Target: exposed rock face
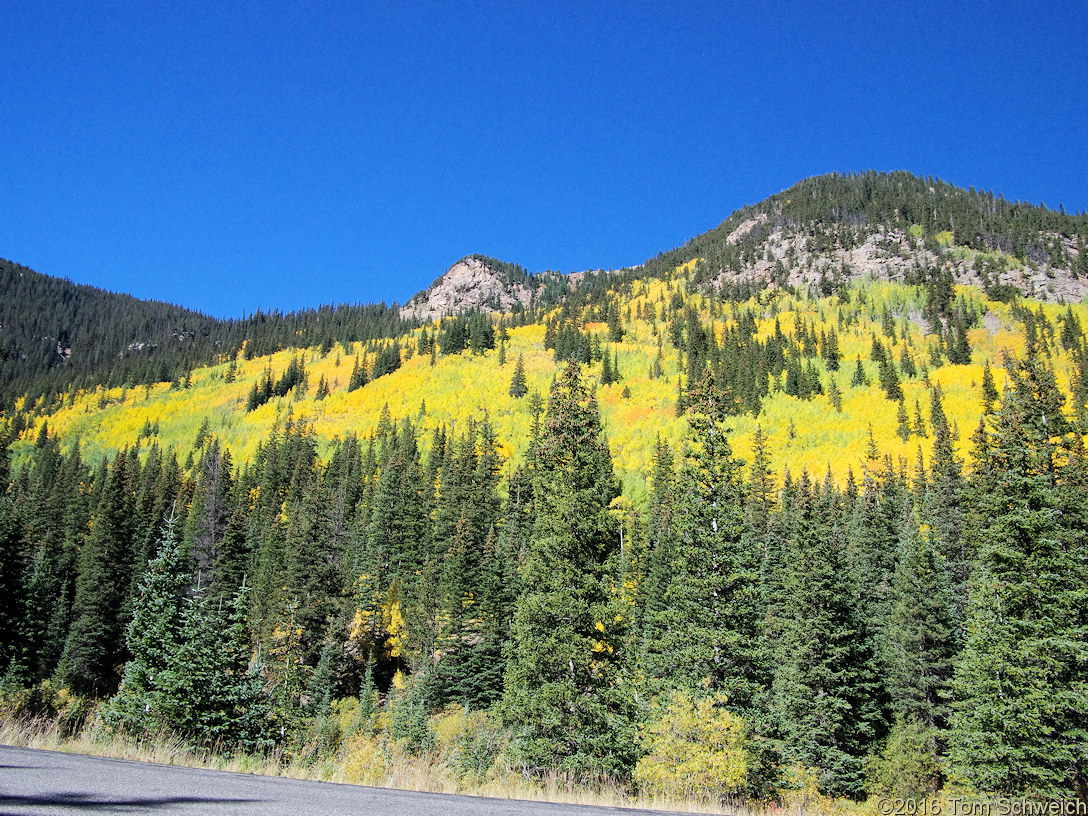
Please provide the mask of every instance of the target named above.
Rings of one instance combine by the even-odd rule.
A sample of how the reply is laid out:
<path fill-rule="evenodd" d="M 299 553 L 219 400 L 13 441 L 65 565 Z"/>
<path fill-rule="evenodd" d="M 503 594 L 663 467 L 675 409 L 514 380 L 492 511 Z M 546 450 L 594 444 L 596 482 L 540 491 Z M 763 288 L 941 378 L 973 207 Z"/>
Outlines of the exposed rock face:
<path fill-rule="evenodd" d="M 504 275 L 493 270 L 480 260 L 470 257 L 455 263 L 427 289 L 417 294 L 402 307 L 400 313 L 402 318 L 425 320 L 477 309 L 488 311 L 509 311 L 517 302 L 527 306 L 533 297 L 529 287 L 511 284 Z"/>
<path fill-rule="evenodd" d="M 983 287 L 984 283 L 971 258 L 937 254 L 912 241 L 904 230 L 886 229 L 870 235 L 863 243 L 852 248 L 813 252 L 806 248 L 806 236 L 791 231 L 775 230 L 763 242 L 763 257 L 738 271 L 723 270 L 714 279 L 717 285 L 747 281 L 773 281 L 778 264 L 786 269 L 790 286 L 817 285 L 822 277 L 850 279 L 869 278 L 876 280 L 904 281 L 909 271 L 918 265 L 949 267 L 957 284 Z M 1023 296 L 1052 301 L 1077 302 L 1088 296 L 1088 279 L 1073 277 L 1067 269 L 1052 269 L 1048 264 L 1030 265 L 1016 262 L 990 282 L 1015 286 Z M 759 225 L 758 219 L 752 219 L 739 227 L 728 239 L 732 244 Z M 1066 253 L 1076 254 L 1076 247 L 1067 240 Z"/>

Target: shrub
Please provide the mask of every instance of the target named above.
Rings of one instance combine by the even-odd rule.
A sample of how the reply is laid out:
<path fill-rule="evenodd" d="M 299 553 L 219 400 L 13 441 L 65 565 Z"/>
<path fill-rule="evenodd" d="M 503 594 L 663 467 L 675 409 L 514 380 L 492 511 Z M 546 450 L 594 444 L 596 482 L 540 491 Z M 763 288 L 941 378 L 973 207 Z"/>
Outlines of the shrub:
<path fill-rule="evenodd" d="M 893 727 L 883 751 L 870 760 L 868 770 L 870 793 L 890 797 L 905 799 L 921 799 L 931 796 L 941 788 L 944 776 L 942 762 L 937 750 L 938 730 L 913 721 L 900 721 Z"/>
<path fill-rule="evenodd" d="M 712 695 L 695 701 L 685 692 L 675 692 L 646 727 L 641 739 L 647 752 L 637 763 L 634 773 L 635 780 L 644 792 L 666 796 L 687 797 L 720 802 L 743 790 L 746 784 L 748 760 L 744 722 L 724 708 L 725 698 L 721 695 Z"/>

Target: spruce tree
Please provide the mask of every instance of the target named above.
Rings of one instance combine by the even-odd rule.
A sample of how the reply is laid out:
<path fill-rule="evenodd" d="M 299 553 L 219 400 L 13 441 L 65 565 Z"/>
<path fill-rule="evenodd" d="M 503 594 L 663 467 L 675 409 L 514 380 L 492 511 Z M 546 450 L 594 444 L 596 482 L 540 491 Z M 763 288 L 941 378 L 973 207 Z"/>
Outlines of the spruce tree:
<path fill-rule="evenodd" d="M 779 620 L 772 700 L 784 758 L 815 770 L 822 790 L 833 795 L 859 797 L 864 791 L 864 760 L 875 740 L 883 734 L 882 694 L 873 665 L 873 643 L 857 608 L 839 519 L 838 494 L 830 483 L 813 489 L 805 473 L 797 485 L 786 493 L 783 509 L 783 597 L 777 604 Z"/>
<path fill-rule="evenodd" d="M 967 602 L 970 559 L 964 538 L 965 512 L 964 502 L 965 484 L 962 472 L 962 462 L 955 454 L 953 433 L 944 412 L 940 390 L 936 388 L 932 391 L 931 418 L 934 436 L 929 477 L 927 481 L 926 492 L 919 509 L 920 521 L 929 527 L 929 538 L 942 559 L 952 590 L 954 621 L 957 631 L 957 642 L 962 642 L 962 627 L 965 607 Z"/>
<path fill-rule="evenodd" d="M 252 650 L 245 616 L 249 601 L 247 588 L 243 585 L 226 605 L 213 607 L 207 594 L 202 592 L 187 600 L 183 615 L 178 647 L 174 661 L 172 692 L 174 700 L 171 729 L 187 741 L 209 748 L 255 752 L 267 750 L 274 743 L 273 722 L 264 680 L 260 673 L 250 668 Z"/>
<path fill-rule="evenodd" d="M 214 581 L 214 566 L 219 558 L 219 551 L 229 518 L 233 483 L 230 450 L 220 446 L 219 440 L 213 438 L 210 445 L 201 455 L 196 483 L 185 532 L 185 552 L 192 562 L 199 586 L 207 587 Z"/>
<path fill-rule="evenodd" d="M 927 730 L 932 753 L 935 757 L 943 748 L 937 741 L 942 742 L 950 711 L 953 660 L 957 652 L 954 613 L 952 605 L 953 590 L 942 556 L 910 519 L 903 526 L 899 561 L 892 581 L 892 603 L 885 641 L 885 657 L 888 668 L 888 683 L 893 711 L 902 719 L 920 724 Z"/>
<path fill-rule="evenodd" d="M 647 520 L 647 554 L 638 612 L 641 616 L 640 625 L 641 638 L 639 651 L 640 665 L 644 675 L 652 671 L 646 662 L 649 655 L 657 652 L 658 622 L 666 609 L 666 593 L 670 580 L 674 544 L 673 517 L 676 499 L 674 458 L 668 443 L 657 436 L 654 450 L 654 468 L 651 477 L 651 505 Z"/>
<path fill-rule="evenodd" d="M 857 356 L 855 368 L 851 380 L 851 387 L 864 387 L 868 385 L 868 380 L 863 367 L 859 356 Z"/>
<path fill-rule="evenodd" d="M 12 664 L 23 657 L 21 648 L 26 628 L 22 617 L 31 610 L 24 610 L 24 604 L 20 602 L 24 594 L 24 565 L 21 528 L 14 503 L 7 492 L 8 484 L 0 482 L 0 678 L 11 668 L 19 669 Z M 0 449 L 0 458 L 6 459 L 6 445 Z"/>
<path fill-rule="evenodd" d="M 993 413 L 993 409 L 999 398 L 999 394 L 996 387 L 989 361 L 987 361 L 984 367 L 982 382 L 982 391 L 983 413 L 988 414 Z"/>
<path fill-rule="evenodd" d="M 758 569 L 757 553 L 743 541 L 745 494 L 740 474 L 741 464 L 733 457 L 722 422 L 725 408 L 709 369 L 692 390 L 692 403 L 688 413 L 691 435 L 679 473 L 674 521 L 675 538 L 664 607 L 656 616 L 657 634 L 649 662 L 652 673 L 665 688 L 727 693 L 733 706 L 745 711 L 751 705 L 763 681 L 760 664 Z"/>
<path fill-rule="evenodd" d="M 131 658 L 126 662 L 121 684 L 108 709 L 107 720 L 135 736 L 149 735 L 173 725 L 174 690 L 183 614 L 183 597 L 189 583 L 175 527 L 177 521 L 172 516 L 165 521 L 157 554 L 148 564 L 139 586 L 139 594 L 127 632 L 127 645 Z"/>
<path fill-rule="evenodd" d="M 515 606 L 501 711 L 505 722 L 515 732 L 511 748 L 515 760 L 534 773 L 557 769 L 577 775 L 620 774 L 633 762 L 631 727 L 625 689 L 617 681 L 623 631 L 611 568 L 618 553 L 618 537 L 607 506 L 618 493 L 595 399 L 588 394 L 576 362 L 568 362 L 552 386 L 542 432 L 532 456 L 535 517 L 522 572 L 524 589 Z"/>
<path fill-rule="evenodd" d="M 828 372 L 837 372 L 839 368 L 841 355 L 839 347 L 837 334 L 833 326 L 827 334 L 826 341 L 823 345 L 822 355 L 824 358 Z"/>
<path fill-rule="evenodd" d="M 352 391 L 365 386 L 369 382 L 365 359 L 361 360 L 357 355 L 354 359 L 353 368 L 349 380 L 348 391 Z"/>
<path fill-rule="evenodd" d="M 954 678 L 958 704 L 953 720 L 952 757 L 958 772 L 978 790 L 1053 798 L 1088 792 L 1088 515 L 1088 501 L 1082 444 L 1063 413 L 1064 399 L 1042 354 L 1029 336 L 1027 357 L 1021 361 L 1005 361 L 1010 380 L 991 430 L 980 439 L 971 502 L 975 525 L 971 535 L 978 552 L 978 570 L 971 583 L 964 650 Z"/>
<path fill-rule="evenodd" d="M 104 460 L 94 479 L 103 485 L 88 539 L 80 552 L 72 613 L 72 620 L 58 671 L 60 681 L 82 694 L 99 695 L 113 693 L 120 679 L 116 671 L 125 659 L 124 633 L 130 576 L 132 506 L 124 455 L 120 453 L 110 469 Z"/>
<path fill-rule="evenodd" d="M 905 442 L 909 440 L 912 430 L 903 397 L 900 395 L 897 407 L 897 425 L 896 432 L 900 439 Z"/>
<path fill-rule="evenodd" d="M 528 393 L 528 388 L 525 374 L 523 356 L 519 353 L 515 366 L 509 389 L 509 395 L 517 399 L 519 399 Z"/>
<path fill-rule="evenodd" d="M 610 356 L 605 352 L 602 359 L 602 371 L 600 377 L 600 383 L 602 386 L 609 385 L 616 381 L 613 371 Z"/>

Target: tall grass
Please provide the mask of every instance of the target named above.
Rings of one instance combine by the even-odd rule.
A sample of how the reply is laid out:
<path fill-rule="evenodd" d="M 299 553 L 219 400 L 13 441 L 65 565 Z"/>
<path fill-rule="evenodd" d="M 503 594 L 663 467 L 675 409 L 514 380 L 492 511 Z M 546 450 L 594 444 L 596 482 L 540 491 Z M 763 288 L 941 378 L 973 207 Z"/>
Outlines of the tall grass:
<path fill-rule="evenodd" d="M 585 785 L 558 773 L 539 778 L 527 776 L 510 769 L 482 780 L 460 777 L 447 766 L 444 747 L 413 756 L 393 746 L 380 746 L 372 739 L 374 749 L 385 752 L 382 758 L 375 754 L 368 755 L 356 739 L 331 758 L 317 758 L 314 752 L 301 751 L 293 758 L 279 749 L 266 755 L 221 754 L 209 749 L 193 747 L 165 733 L 137 741 L 101 728 L 93 718 L 82 731 L 69 736 L 62 725 L 53 719 L 20 719 L 8 717 L 0 721 L 0 744 L 38 749 L 222 771 L 425 792 L 445 793 L 522 800 L 699 813 L 728 813 L 746 816 L 752 811 L 744 807 L 721 808 L 705 802 L 658 796 L 633 795 L 611 779 Z"/>

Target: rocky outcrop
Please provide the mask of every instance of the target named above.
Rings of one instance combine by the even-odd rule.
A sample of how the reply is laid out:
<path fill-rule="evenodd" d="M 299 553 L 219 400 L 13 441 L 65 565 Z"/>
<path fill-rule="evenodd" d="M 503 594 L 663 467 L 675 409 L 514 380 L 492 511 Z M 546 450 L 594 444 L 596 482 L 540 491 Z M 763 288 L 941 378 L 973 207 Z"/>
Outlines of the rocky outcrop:
<path fill-rule="evenodd" d="M 964 252 L 933 251 L 901 230 L 886 229 L 873 232 L 861 243 L 851 248 L 817 251 L 810 250 L 807 236 L 796 231 L 776 229 L 762 243 L 760 257 L 737 271 L 723 270 L 712 279 L 717 286 L 747 281 L 780 282 L 795 286 L 818 285 L 823 278 L 843 282 L 862 278 L 903 282 L 911 270 L 920 267 L 941 267 L 951 270 L 955 283 L 983 288 L 986 284 L 972 254 Z M 1051 267 L 1047 264 L 1027 264 L 1008 257 L 1009 262 L 1000 270 L 992 270 L 989 284 L 1015 287 L 1023 296 L 1058 302 L 1078 302 L 1088 296 L 1088 279 L 1075 277 L 1068 269 Z M 761 224 L 756 218 L 744 223 L 727 240 L 734 243 Z M 1075 257 L 1077 246 L 1067 240 L 1066 253 Z"/>
<path fill-rule="evenodd" d="M 400 313 L 402 318 L 425 320 L 478 309 L 489 311 L 508 311 L 516 304 L 528 305 L 532 298 L 532 292 L 527 286 L 511 284 L 505 275 L 494 270 L 478 258 L 468 257 L 455 263 L 427 289 L 418 293 L 402 307 Z"/>

